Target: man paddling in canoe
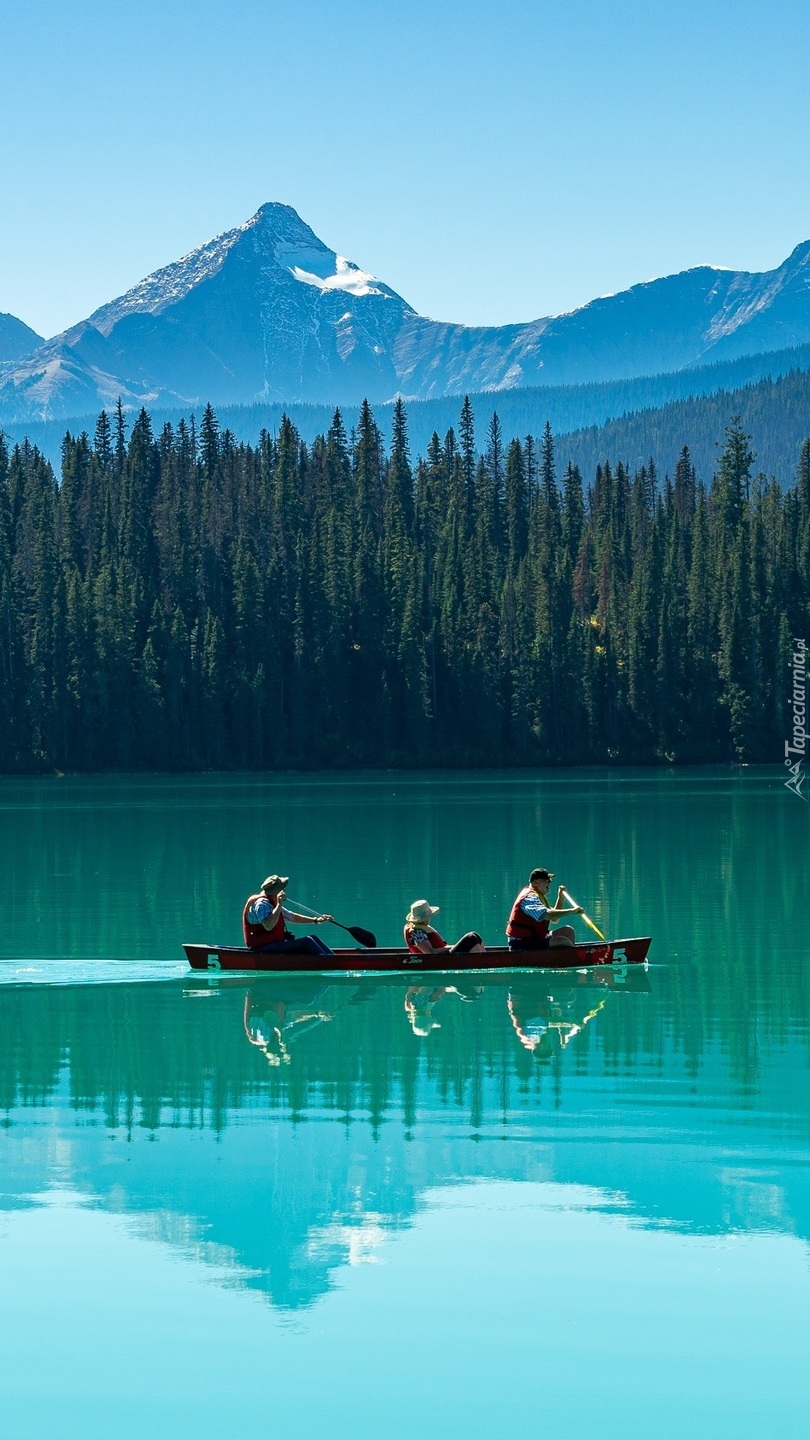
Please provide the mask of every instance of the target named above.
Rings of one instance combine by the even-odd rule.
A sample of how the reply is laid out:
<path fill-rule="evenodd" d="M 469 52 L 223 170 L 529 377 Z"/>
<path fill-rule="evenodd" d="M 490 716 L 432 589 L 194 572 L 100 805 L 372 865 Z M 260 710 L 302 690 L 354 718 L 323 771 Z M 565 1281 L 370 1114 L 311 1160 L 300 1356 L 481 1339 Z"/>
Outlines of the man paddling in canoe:
<path fill-rule="evenodd" d="M 248 897 L 243 910 L 243 930 L 246 947 L 264 953 L 287 952 L 299 954 L 331 956 L 335 953 L 318 938 L 312 935 L 296 937 L 287 930 L 287 924 L 334 923 L 331 915 L 303 916 L 283 907 L 289 877 L 270 875 L 262 882 L 261 891 Z"/>
<path fill-rule="evenodd" d="M 581 906 L 563 907 L 564 887 L 559 886 L 555 906 L 550 906 L 547 894 L 549 884 L 554 877 L 553 873 L 542 867 L 532 871 L 527 885 L 518 894 L 513 904 L 506 930 L 509 950 L 537 950 L 561 946 L 572 946 L 576 943 L 573 925 L 563 925 L 554 930 L 550 930 L 551 923 L 564 916 L 584 913 Z"/>

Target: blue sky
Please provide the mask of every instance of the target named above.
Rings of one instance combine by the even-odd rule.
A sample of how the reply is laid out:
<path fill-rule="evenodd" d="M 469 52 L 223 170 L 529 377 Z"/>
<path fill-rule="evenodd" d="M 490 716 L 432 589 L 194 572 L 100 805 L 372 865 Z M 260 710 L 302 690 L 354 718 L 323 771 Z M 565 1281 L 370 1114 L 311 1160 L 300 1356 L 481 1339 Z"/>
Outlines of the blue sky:
<path fill-rule="evenodd" d="M 2 206 L 0 210 L 0 305 L 47 335 L 73 323 L 156 268 L 249 217 L 267 199 L 292 204 L 326 243 L 382 278 L 424 314 L 471 324 L 507 323 L 565 310 L 643 279 L 706 262 L 737 268 L 770 269 L 810 233 L 807 155 L 810 136 L 810 6 L 776 0 L 767 7 L 744 0 L 684 0 L 461 3 L 457 0 L 261 3 L 257 0 L 104 0 L 0 0 L 0 135 L 2 139 Z"/>

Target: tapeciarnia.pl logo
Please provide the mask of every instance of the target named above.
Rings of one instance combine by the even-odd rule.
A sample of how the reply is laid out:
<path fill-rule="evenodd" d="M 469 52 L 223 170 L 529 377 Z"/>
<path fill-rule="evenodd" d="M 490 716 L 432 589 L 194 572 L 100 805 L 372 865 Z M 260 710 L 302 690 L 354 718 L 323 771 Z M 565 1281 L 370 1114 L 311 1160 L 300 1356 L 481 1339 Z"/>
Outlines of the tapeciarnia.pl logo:
<path fill-rule="evenodd" d="M 792 656 L 792 718 L 792 743 L 785 741 L 785 758 L 784 762 L 790 773 L 784 785 L 802 799 L 807 800 L 807 796 L 802 794 L 802 785 L 805 779 L 804 763 L 806 754 L 807 732 L 805 725 L 806 717 L 806 641 L 802 638 L 794 637 L 794 650 Z"/>

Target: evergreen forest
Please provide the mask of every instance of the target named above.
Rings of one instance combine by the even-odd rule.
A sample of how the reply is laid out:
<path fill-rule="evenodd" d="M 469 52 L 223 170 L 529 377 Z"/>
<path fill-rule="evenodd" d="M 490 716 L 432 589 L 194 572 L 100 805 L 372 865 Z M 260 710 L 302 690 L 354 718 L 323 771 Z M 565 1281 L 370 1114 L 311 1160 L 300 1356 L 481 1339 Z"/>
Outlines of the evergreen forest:
<path fill-rule="evenodd" d="M 685 446 L 671 477 L 604 461 L 585 477 L 570 463 L 558 474 L 551 426 L 539 437 L 506 437 L 495 414 L 479 447 L 472 405 L 465 399 L 456 427 L 432 438 L 423 457 L 412 459 L 405 405 L 396 402 L 387 446 L 367 403 L 349 433 L 336 410 L 326 433 L 306 445 L 289 418 L 250 446 L 220 427 L 214 412 L 154 431 L 149 415 L 100 414 L 93 435 L 64 436 L 60 479 L 35 445 L 0 443 L 0 771 L 217 769 L 781 761 L 789 728 L 793 638 L 810 632 L 810 440 L 804 443 L 794 484 L 786 489 L 757 472 L 749 437 L 738 418 L 725 429 L 710 485 L 701 483 Z"/>
<path fill-rule="evenodd" d="M 475 414 L 490 417 L 494 402 L 505 435 L 539 434 L 547 420 L 555 433 L 558 463 L 563 471 L 570 459 L 586 478 L 607 455 L 635 470 L 653 457 L 661 474 L 672 473 L 682 446 L 687 442 L 698 477 L 710 483 L 724 429 L 735 414 L 752 438 L 759 468 L 786 486 L 793 481 L 810 414 L 810 344 L 650 377 L 572 385 L 517 388 L 469 395 Z M 239 440 L 251 441 L 264 429 L 276 434 L 286 414 L 308 445 L 329 427 L 334 407 L 297 401 L 288 405 L 267 401 L 246 405 L 223 403 L 216 406 L 218 422 Z M 434 431 L 441 436 L 458 424 L 461 395 L 408 401 L 408 429 L 413 451 L 425 454 Z M 26 422 L 0 415 L 0 427 L 20 443 L 26 437 L 56 465 L 66 429 L 93 431 L 95 414 Z M 374 416 L 387 448 L 391 440 L 394 403 L 377 405 Z M 151 410 L 152 425 L 159 430 L 169 421 L 175 428 L 187 411 L 179 408 Z M 361 410 L 359 405 L 340 405 L 346 429 L 358 428 Z"/>

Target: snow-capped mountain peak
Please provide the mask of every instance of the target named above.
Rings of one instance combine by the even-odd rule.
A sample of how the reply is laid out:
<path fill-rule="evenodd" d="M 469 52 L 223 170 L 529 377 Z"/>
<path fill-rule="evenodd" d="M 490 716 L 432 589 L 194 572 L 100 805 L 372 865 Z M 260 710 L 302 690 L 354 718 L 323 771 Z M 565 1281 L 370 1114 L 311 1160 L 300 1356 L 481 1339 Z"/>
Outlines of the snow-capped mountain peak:
<path fill-rule="evenodd" d="M 391 297 L 395 294 L 377 281 L 376 277 L 328 248 L 301 219 L 292 207 L 276 202 L 263 204 L 250 219 L 152 273 L 120 297 L 96 310 L 87 320 L 67 334 L 71 335 L 91 325 L 106 337 L 125 316 L 136 314 L 158 315 L 178 304 L 195 289 L 218 274 L 234 251 L 241 246 L 250 246 L 257 258 L 287 271 L 298 281 L 315 286 L 321 292 L 342 291 L 360 298 L 373 295 Z"/>
<path fill-rule="evenodd" d="M 257 399 L 338 403 L 504 389 L 541 384 L 568 384 L 643 376 L 810 342 L 810 241 L 801 243 L 777 269 L 760 274 L 700 266 L 634 286 L 571 311 L 522 324 L 476 328 L 427 320 L 372 272 L 328 247 L 289 205 L 269 201 L 248 220 L 159 269 L 64 334 L 0 365 L 0 420 L 85 413 L 121 394 L 129 404 L 249 403 Z"/>

